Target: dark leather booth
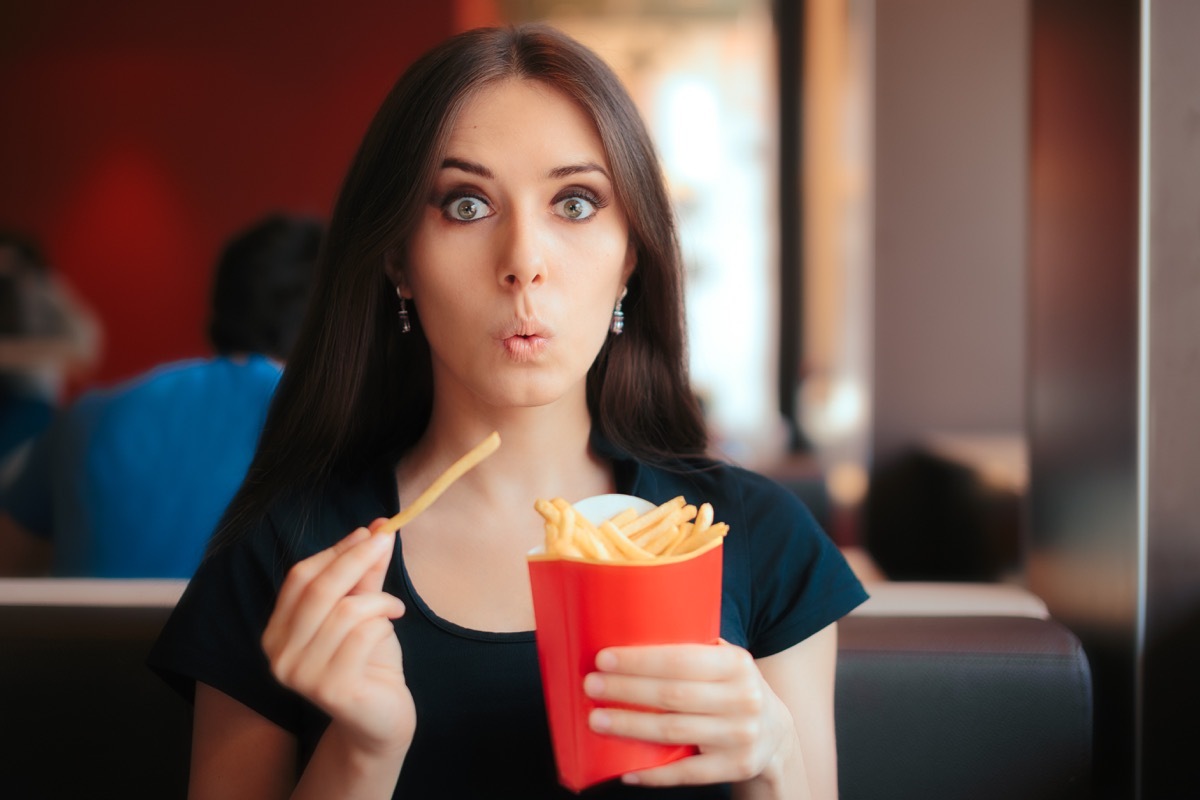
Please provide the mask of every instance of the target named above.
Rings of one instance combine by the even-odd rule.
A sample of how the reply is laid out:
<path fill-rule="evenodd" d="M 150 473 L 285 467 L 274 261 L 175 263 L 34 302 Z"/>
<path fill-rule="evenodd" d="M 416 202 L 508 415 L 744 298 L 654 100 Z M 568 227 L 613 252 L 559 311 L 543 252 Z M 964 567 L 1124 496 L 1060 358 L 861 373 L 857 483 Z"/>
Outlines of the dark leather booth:
<path fill-rule="evenodd" d="M 845 800 L 921 798 L 925 800 L 1059 800 L 1090 797 L 1092 706 L 1090 671 L 1078 640 L 1028 598 L 990 597 L 986 586 L 877 586 L 872 600 L 841 623 L 836 701 L 841 797 Z M 127 582 L 0 581 L 0 797 L 22 800 L 69 798 L 182 798 L 186 794 L 190 707 L 144 666 L 145 655 L 183 585 Z"/>

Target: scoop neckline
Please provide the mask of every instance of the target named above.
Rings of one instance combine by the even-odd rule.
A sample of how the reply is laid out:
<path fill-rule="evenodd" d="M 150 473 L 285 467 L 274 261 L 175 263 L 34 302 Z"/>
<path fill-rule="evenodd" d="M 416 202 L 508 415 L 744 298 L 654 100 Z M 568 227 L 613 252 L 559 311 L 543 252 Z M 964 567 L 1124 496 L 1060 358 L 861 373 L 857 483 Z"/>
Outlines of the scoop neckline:
<path fill-rule="evenodd" d="M 430 623 L 448 633 L 463 638 L 480 641 L 516 643 L 535 640 L 536 629 L 516 631 L 489 631 L 470 628 L 441 617 L 429 606 L 414 586 L 403 557 L 403 538 L 397 533 L 396 546 L 393 555 L 393 562 L 399 572 L 409 597 L 420 612 Z"/>

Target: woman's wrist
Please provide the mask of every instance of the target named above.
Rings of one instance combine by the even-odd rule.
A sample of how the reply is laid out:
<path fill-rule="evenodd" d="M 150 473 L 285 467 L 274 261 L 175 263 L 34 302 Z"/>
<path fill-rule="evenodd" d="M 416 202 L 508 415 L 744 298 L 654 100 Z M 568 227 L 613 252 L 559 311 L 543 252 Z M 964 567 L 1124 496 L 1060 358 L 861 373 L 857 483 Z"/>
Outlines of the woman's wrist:
<path fill-rule="evenodd" d="M 799 737 L 786 710 L 782 708 L 786 721 L 778 745 L 759 774 L 748 781 L 735 785 L 733 796 L 739 800 L 806 800 L 811 797 Z"/>
<path fill-rule="evenodd" d="M 335 720 L 328 725 L 292 799 L 335 797 L 349 799 L 391 798 L 411 742 L 411 735 L 398 735 L 394 741 L 380 741 L 364 742 Z"/>
<path fill-rule="evenodd" d="M 339 741 L 339 747 L 346 756 L 366 764 L 385 763 L 402 764 L 412 743 L 413 731 L 397 731 L 387 738 L 369 737 L 363 736 L 333 720 L 326 732 L 327 736 L 331 734 Z"/>

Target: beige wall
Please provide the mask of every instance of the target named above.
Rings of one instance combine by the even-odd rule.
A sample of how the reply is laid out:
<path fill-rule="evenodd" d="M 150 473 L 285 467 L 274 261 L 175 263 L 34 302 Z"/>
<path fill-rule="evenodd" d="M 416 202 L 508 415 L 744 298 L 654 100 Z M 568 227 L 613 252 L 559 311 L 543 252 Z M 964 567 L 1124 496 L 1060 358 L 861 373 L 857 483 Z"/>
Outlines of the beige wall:
<path fill-rule="evenodd" d="M 873 313 L 871 400 L 873 459 L 876 463 L 934 432 L 1020 435 L 1023 431 L 1025 368 L 1024 362 L 1028 104 L 1028 3 L 1024 0 L 874 0 Z"/>

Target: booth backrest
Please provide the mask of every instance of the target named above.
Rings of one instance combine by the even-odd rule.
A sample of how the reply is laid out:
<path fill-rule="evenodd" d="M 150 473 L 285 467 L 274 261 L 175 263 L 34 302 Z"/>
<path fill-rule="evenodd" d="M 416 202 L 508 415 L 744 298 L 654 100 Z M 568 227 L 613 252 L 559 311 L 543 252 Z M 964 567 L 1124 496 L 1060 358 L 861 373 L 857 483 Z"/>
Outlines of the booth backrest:
<path fill-rule="evenodd" d="M 987 587 L 887 587 L 878 587 L 872 601 L 840 623 L 836 707 L 841 800 L 916 798 L 935 800 L 1061 800 L 1090 797 L 1092 718 L 1090 671 L 1079 641 L 1064 627 L 1040 613 L 1038 603 L 1002 595 Z M 181 583 L 0 581 L 0 797 L 28 800 L 74 797 L 173 798 L 185 797 L 191 708 L 144 666 L 145 657 L 182 587 Z"/>

